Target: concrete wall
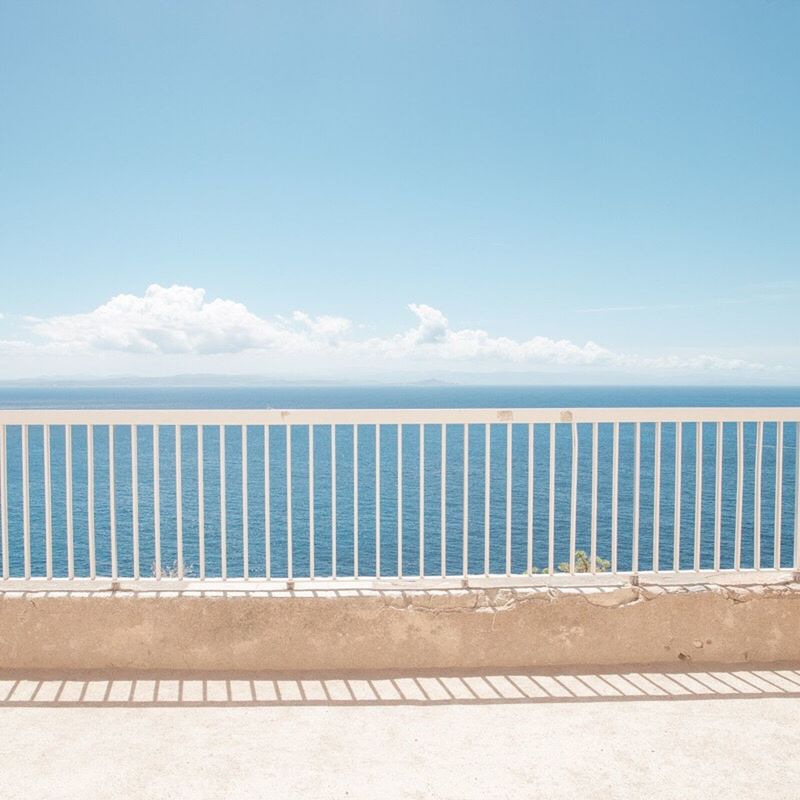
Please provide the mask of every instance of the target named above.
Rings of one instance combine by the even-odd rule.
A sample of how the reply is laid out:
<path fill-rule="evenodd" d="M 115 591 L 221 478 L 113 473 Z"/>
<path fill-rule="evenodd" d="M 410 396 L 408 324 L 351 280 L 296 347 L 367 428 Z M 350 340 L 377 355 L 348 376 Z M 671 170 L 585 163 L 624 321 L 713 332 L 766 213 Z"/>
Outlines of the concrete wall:
<path fill-rule="evenodd" d="M 764 587 L 633 587 L 610 590 L 511 589 L 416 592 L 367 592 L 352 596 L 304 596 L 279 592 L 271 596 L 163 596 L 128 593 L 59 596 L 31 593 L 5 593 L 0 600 L 0 668 L 96 668 L 224 670 L 469 669 L 473 668 L 627 664 L 777 662 L 800 662 L 800 584 Z"/>

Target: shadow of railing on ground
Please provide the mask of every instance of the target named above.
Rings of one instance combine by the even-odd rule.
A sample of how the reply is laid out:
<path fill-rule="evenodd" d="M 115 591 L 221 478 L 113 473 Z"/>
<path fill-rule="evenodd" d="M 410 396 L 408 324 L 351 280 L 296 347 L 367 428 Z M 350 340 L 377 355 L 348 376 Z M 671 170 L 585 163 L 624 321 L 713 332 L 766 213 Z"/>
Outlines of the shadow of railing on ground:
<path fill-rule="evenodd" d="M 273 674 L 123 673 L 42 673 L 28 670 L 0 673 L 0 707 L 29 707 L 324 706 L 358 706 L 602 702 L 645 700 L 733 699 L 773 697 L 800 698 L 800 669 L 782 668 L 658 670 L 629 668 L 623 671 L 603 670 L 572 672 L 555 672 L 520 670 L 475 674 L 453 673 L 382 673 L 334 675 L 278 676 Z"/>

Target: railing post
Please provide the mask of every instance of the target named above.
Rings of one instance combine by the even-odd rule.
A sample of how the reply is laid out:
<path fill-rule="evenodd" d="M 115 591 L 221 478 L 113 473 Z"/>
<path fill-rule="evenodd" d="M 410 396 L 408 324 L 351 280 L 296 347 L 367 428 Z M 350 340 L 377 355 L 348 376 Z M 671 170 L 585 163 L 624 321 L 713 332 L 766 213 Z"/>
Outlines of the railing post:
<path fill-rule="evenodd" d="M 376 544 L 375 563 L 375 575 L 376 579 L 380 579 L 381 575 L 381 526 L 382 522 L 381 515 L 381 442 L 380 438 L 381 428 L 379 424 L 375 425 L 375 502 L 376 506 L 375 515 L 376 522 L 375 539 Z"/>
<path fill-rule="evenodd" d="M 9 567 L 10 561 L 8 527 L 8 490 L 6 444 L 6 425 L 0 425 L 0 526 L 2 530 L 0 537 L 0 557 L 2 561 L 2 579 L 9 579 Z"/>
<path fill-rule="evenodd" d="M 462 503 L 463 501 L 462 518 L 462 587 L 467 589 L 469 570 L 469 456 L 469 425 L 464 423 L 463 430 L 463 492 Z"/>
<path fill-rule="evenodd" d="M 182 458 L 181 425 L 175 425 L 175 468 L 176 514 L 176 547 L 177 575 L 180 580 L 184 580 L 183 545 L 183 511 L 182 496 L 183 492 L 182 487 Z"/>
<path fill-rule="evenodd" d="M 795 447 L 795 495 L 794 528 L 794 563 L 793 580 L 800 583 L 800 421 L 796 424 Z"/>

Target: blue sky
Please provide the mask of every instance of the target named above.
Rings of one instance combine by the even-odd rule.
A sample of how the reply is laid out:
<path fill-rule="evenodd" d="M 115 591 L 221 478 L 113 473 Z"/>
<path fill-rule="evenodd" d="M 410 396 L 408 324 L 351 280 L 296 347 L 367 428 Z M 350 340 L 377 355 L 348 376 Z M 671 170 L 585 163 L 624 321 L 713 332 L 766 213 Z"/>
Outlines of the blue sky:
<path fill-rule="evenodd" d="M 306 376 L 518 371 L 542 381 L 557 373 L 581 379 L 800 382 L 800 102 L 800 4 L 791 0 L 675 2 L 234 2 L 0 2 L 0 354 L 6 376 L 105 373 L 240 372 Z"/>

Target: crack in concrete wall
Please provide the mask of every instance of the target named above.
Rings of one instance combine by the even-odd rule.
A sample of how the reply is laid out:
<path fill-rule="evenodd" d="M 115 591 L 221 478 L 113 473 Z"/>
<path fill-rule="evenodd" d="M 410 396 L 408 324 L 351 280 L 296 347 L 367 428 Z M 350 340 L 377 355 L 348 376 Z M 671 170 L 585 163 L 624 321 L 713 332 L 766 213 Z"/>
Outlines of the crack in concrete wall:
<path fill-rule="evenodd" d="M 709 584 L 687 586 L 635 585 L 619 587 L 596 587 L 592 590 L 551 587 L 535 588 L 505 588 L 483 589 L 389 591 L 378 593 L 383 599 L 386 608 L 439 614 L 458 613 L 469 611 L 480 613 L 500 613 L 512 610 L 521 604 L 532 602 L 556 602 L 567 597 L 581 597 L 591 605 L 606 608 L 619 608 L 656 599 L 668 594 L 672 595 L 686 593 L 709 592 L 736 603 L 743 603 L 766 597 L 792 596 L 800 591 L 800 584 L 787 583 L 781 584 L 738 586 L 728 586 Z"/>

